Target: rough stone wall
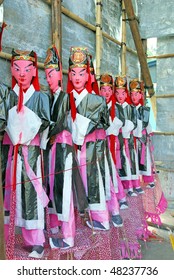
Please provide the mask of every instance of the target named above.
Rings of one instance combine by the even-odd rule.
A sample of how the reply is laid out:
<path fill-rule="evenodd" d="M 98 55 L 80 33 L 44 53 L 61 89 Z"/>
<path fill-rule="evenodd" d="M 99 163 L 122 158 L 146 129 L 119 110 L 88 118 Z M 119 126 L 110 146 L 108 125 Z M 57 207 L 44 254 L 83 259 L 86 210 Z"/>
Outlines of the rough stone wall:
<path fill-rule="evenodd" d="M 138 0 L 138 6 L 140 22 L 140 30 L 142 38 L 146 38 L 157 37 L 157 55 L 174 53 L 173 43 L 174 45 L 174 20 L 173 16 L 174 10 L 173 0 L 166 1 L 160 0 L 147 1 L 149 0 Z M 162 135 L 155 135 L 153 141 L 155 149 L 154 152 L 155 160 L 159 165 L 159 169 L 162 168 L 159 173 L 164 191 L 171 207 L 174 208 L 174 190 L 173 192 L 174 172 L 171 170 L 174 170 L 174 136 Z M 157 59 L 156 68 L 156 83 L 157 81 L 156 95 L 174 94 L 174 58 Z M 157 109 L 156 130 L 164 132 L 174 132 L 174 98 L 157 98 Z"/>

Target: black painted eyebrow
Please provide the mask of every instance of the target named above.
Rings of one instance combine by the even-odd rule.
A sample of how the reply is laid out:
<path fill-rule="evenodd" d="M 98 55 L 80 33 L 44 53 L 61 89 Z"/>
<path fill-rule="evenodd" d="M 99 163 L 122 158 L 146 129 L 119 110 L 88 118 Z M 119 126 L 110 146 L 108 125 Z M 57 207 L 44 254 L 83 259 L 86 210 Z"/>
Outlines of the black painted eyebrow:
<path fill-rule="evenodd" d="M 33 65 L 33 63 L 31 63 L 24 68 L 26 68 Z M 21 67 L 19 66 L 18 66 L 14 61 L 14 65 L 19 68 Z"/>
<path fill-rule="evenodd" d="M 80 72 L 80 73 L 85 71 L 85 69 L 82 69 Z M 72 72 L 76 72 L 73 70 L 72 68 Z"/>
<path fill-rule="evenodd" d="M 56 69 L 52 69 L 47 73 L 49 74 Z"/>

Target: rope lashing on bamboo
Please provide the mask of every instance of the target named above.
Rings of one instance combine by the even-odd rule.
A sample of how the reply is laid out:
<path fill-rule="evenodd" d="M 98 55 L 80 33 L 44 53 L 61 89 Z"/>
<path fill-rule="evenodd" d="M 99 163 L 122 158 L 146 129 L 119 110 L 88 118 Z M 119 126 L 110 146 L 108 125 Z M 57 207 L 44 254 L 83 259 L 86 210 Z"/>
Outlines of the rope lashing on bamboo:
<path fill-rule="evenodd" d="M 101 24 L 97 24 L 94 26 L 99 27 L 100 27 L 100 30 L 102 30 L 102 25 Z"/>
<path fill-rule="evenodd" d="M 136 16 L 134 17 L 130 18 L 132 17 L 125 19 L 121 20 L 123 21 L 137 21 L 138 24 L 139 22 L 139 20 Z"/>
<path fill-rule="evenodd" d="M 103 5 L 101 2 L 97 2 L 96 5 L 100 5 L 102 9 Z"/>

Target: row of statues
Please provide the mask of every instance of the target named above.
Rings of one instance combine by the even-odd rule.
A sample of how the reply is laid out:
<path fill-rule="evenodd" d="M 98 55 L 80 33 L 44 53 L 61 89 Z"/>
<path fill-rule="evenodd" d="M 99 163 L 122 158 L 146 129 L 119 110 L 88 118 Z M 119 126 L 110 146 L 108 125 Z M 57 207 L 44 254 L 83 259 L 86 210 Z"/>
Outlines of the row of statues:
<path fill-rule="evenodd" d="M 82 218 L 87 213 L 85 221 L 86 226 L 97 231 L 109 231 L 111 227 L 119 228 L 124 226 L 124 221 L 121 214 L 122 210 L 129 211 L 129 204 L 126 198 L 139 197 L 144 195 L 145 190 L 141 183 L 143 181 L 145 188 L 153 189 L 155 187 L 154 166 L 151 138 L 152 132 L 149 121 L 150 113 L 150 108 L 144 105 L 144 86 L 142 81 L 138 79 L 130 80 L 129 85 L 126 76 L 119 75 L 114 78 L 108 73 L 103 73 L 100 78 L 100 89 L 97 83 L 91 54 L 86 47 L 71 47 L 70 51 L 67 89 L 63 92 L 62 66 L 58 52 L 55 46 L 50 46 L 48 50 L 44 64 L 46 77 L 50 90 L 50 95 L 40 91 L 36 52 L 30 51 L 12 50 L 11 70 L 12 78 L 12 85 L 10 90 L 4 85 L 0 84 L 0 125 L 2 137 L 2 179 L 4 195 L 4 224 L 6 245 L 10 244 L 15 226 L 20 227 L 25 245 L 31 247 L 29 258 L 42 258 L 44 254 L 46 214 L 44 209 L 48 208 L 50 229 L 49 244 L 52 249 L 67 249 L 75 246 L 76 226 L 75 207 Z M 59 230 L 63 234 L 59 237 Z"/>

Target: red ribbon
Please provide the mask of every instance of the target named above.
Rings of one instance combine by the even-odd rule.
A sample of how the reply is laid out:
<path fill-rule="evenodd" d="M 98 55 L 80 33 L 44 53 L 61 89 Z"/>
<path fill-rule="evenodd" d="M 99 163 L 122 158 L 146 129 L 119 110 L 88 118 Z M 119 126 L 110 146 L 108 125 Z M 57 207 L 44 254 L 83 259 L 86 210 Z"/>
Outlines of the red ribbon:
<path fill-rule="evenodd" d="M 17 109 L 18 114 L 21 110 L 23 105 L 23 93 L 22 84 L 20 84 L 19 91 L 19 92 L 18 102 Z"/>

